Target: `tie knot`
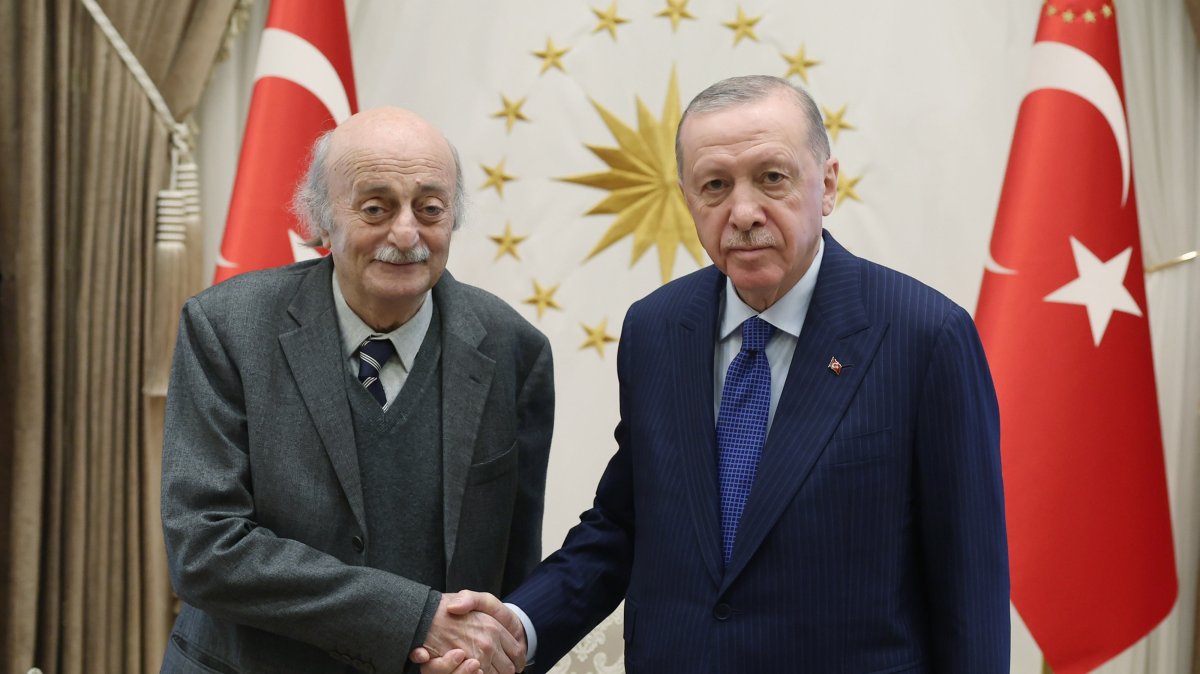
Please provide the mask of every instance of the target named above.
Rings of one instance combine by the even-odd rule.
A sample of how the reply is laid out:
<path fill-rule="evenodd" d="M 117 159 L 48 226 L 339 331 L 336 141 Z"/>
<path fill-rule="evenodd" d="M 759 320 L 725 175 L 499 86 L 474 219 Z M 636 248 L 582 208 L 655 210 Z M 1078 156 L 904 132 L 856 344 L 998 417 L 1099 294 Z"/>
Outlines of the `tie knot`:
<path fill-rule="evenodd" d="M 748 351 L 760 351 L 764 349 L 775 328 L 771 325 L 757 316 L 754 316 L 745 320 L 742 325 L 742 342 L 741 349 Z"/>
<path fill-rule="evenodd" d="M 360 360 L 364 361 L 374 368 L 376 373 L 380 371 L 383 365 L 395 352 L 395 350 L 391 340 L 380 336 L 372 336 L 362 342 L 358 350 Z"/>

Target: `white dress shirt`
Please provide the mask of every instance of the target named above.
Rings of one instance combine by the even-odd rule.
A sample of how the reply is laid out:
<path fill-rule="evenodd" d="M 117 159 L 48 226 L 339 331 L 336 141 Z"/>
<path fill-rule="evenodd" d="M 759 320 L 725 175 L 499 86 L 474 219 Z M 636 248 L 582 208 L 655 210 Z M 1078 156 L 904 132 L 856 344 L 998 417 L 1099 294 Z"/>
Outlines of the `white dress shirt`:
<path fill-rule="evenodd" d="M 433 309 L 429 290 L 425 294 L 422 303 L 416 314 L 405 323 L 385 334 L 375 331 L 360 318 L 349 306 L 341 290 L 336 273 L 332 277 L 332 288 L 346 366 L 352 375 L 357 379 L 359 370 L 359 359 L 356 354 L 358 348 L 368 338 L 374 336 L 386 337 L 392 342 L 396 354 L 384 363 L 380 372 L 379 380 L 384 389 L 386 401 L 382 409 L 387 410 L 402 389 L 431 322 Z"/>
<path fill-rule="evenodd" d="M 823 257 L 823 239 L 810 267 L 797 283 L 772 305 L 760 313 L 744 303 L 738 295 L 731 280 L 727 278 L 719 315 L 718 343 L 715 349 L 714 378 L 714 418 L 718 418 L 724 383 L 729 366 L 741 349 L 742 338 L 740 327 L 744 321 L 756 315 L 776 328 L 765 348 L 771 372 L 771 394 L 767 430 L 769 432 L 808 310 Z"/>

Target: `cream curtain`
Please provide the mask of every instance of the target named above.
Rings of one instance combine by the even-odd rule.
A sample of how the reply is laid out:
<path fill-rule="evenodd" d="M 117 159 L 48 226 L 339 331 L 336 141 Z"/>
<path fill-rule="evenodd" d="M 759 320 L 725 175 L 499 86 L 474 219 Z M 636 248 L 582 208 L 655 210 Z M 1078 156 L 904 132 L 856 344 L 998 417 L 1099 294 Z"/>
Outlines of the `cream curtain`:
<path fill-rule="evenodd" d="M 1200 568 L 1200 413 L 1200 312 L 1200 259 L 1164 268 L 1160 265 L 1200 246 L 1200 68 L 1200 51 L 1183 2 L 1119 2 L 1117 6 L 1140 222 L 1146 269 L 1160 268 L 1147 274 L 1147 296 L 1175 542 L 1179 595 L 1173 613 L 1145 639 L 1099 670 L 1100 674 L 1173 674 L 1200 670 L 1195 658 L 1197 594 L 1197 573 Z"/>
<path fill-rule="evenodd" d="M 0 448 L 0 573 L 0 657 L 5 671 L 21 674 L 36 666 L 48 674 L 157 672 L 173 612 L 157 513 L 163 369 L 169 361 L 170 335 L 181 298 L 199 288 L 199 234 L 177 226 L 156 231 L 157 194 L 171 185 L 170 131 L 80 0 L 48 0 L 0 5 L 0 152 L 0 325 Z M 235 0 L 102 0 L 99 4 L 161 92 L 175 119 L 187 119 L 198 101 L 222 41 Z M 198 225 L 194 207 L 186 224 Z"/>

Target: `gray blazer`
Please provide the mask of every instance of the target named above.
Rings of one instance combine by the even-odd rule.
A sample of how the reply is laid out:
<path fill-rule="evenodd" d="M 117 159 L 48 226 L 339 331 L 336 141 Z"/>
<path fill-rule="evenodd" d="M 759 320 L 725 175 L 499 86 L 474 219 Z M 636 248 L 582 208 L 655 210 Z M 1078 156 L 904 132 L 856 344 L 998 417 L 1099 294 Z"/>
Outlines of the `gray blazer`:
<path fill-rule="evenodd" d="M 409 650 L 423 638 L 420 625 L 430 594 L 428 586 L 364 565 L 364 540 L 369 542 L 351 414 L 344 387 L 346 375 L 331 286 L 332 260 L 326 258 L 236 277 L 192 297 L 183 307 L 168 396 L 163 460 L 162 515 L 172 584 L 185 603 L 173 629 L 161 671 L 188 674 L 344 672 L 348 664 L 368 673 L 404 671 Z M 503 594 L 513 589 L 539 561 L 544 490 L 554 408 L 551 349 L 546 338 L 497 297 L 455 281 L 447 271 L 432 292 L 442 320 L 443 509 L 440 515 L 444 529 L 447 587 L 438 590 L 478 589 Z"/>

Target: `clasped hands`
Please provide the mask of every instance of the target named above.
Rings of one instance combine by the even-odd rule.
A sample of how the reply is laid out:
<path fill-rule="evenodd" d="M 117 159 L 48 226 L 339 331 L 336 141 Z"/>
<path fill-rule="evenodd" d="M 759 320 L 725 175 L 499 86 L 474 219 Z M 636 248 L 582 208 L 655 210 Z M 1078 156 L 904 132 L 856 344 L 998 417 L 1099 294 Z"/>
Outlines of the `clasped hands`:
<path fill-rule="evenodd" d="M 410 653 L 410 660 L 421 665 L 421 674 L 513 674 L 524 670 L 527 646 L 524 627 L 519 618 L 493 595 L 486 593 L 463 591 L 443 595 L 424 643 Z"/>

